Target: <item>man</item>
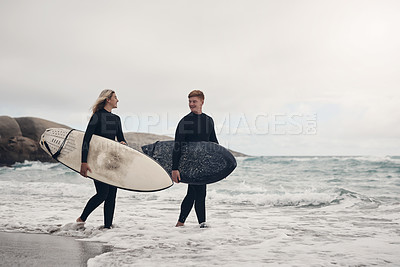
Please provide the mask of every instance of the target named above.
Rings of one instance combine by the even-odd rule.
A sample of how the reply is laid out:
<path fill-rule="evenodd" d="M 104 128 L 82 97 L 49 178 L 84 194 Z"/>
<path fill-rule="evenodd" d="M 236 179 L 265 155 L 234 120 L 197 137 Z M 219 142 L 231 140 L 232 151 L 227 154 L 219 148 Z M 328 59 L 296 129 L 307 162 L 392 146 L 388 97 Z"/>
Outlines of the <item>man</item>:
<path fill-rule="evenodd" d="M 218 143 L 214 128 L 214 123 L 212 118 L 202 112 L 202 108 L 205 98 L 203 93 L 199 90 L 194 90 L 188 95 L 189 101 L 189 107 L 191 111 L 189 114 L 182 118 L 177 127 L 175 135 L 175 144 L 173 152 L 172 177 L 174 182 L 180 183 L 180 175 L 178 167 L 181 154 L 181 147 L 186 142 L 208 141 Z M 201 228 L 207 227 L 206 220 L 205 198 L 206 196 L 206 184 L 202 185 L 193 185 L 189 184 L 186 196 L 182 202 L 180 215 L 176 227 L 184 226 L 185 221 L 191 210 L 194 204 L 198 222 Z"/>

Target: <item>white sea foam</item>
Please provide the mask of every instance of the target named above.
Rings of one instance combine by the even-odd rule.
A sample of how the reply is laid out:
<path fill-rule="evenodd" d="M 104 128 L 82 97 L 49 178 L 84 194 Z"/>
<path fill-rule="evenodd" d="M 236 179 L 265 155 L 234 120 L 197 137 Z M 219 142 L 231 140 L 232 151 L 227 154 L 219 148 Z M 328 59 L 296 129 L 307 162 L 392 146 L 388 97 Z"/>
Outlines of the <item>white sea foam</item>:
<path fill-rule="evenodd" d="M 244 265 L 271 266 L 350 266 L 373 265 L 398 266 L 400 261 L 397 255 L 400 248 L 400 174 L 395 161 L 384 159 L 380 161 L 351 158 L 340 160 L 333 158 L 298 160 L 271 157 L 267 158 L 238 159 L 238 169 L 227 179 L 208 186 L 207 203 L 208 222 L 212 228 L 200 229 L 193 210 L 187 220 L 186 227 L 174 228 L 178 216 L 180 203 L 186 192 L 186 185 L 178 184 L 167 190 L 154 193 L 141 193 L 119 190 L 113 230 L 102 230 L 103 220 L 102 208 L 98 208 L 90 216 L 84 228 L 74 222 L 81 212 L 86 202 L 95 192 L 92 180 L 83 178 L 60 164 L 46 164 L 35 162 L 27 162 L 7 168 L 0 168 L 0 226 L 2 231 L 42 233 L 65 236 L 73 236 L 89 242 L 96 241 L 104 242 L 119 248 L 89 260 L 88 266 L 207 266 L 211 265 L 234 266 Z M 358 161 L 357 166 L 349 167 L 347 161 Z M 384 162 L 390 162 L 390 168 L 379 168 Z"/>

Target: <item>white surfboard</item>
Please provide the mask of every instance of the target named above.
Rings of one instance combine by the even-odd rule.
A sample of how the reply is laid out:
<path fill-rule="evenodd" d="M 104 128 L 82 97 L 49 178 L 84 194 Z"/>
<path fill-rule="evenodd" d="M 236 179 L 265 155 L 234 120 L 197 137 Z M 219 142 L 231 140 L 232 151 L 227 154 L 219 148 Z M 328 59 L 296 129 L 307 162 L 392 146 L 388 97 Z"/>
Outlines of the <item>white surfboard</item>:
<path fill-rule="evenodd" d="M 93 172 L 88 172 L 88 176 L 93 179 L 124 189 L 135 191 L 148 192 L 163 190 L 173 185 L 172 180 L 165 170 L 155 161 L 149 157 L 127 146 L 112 140 L 95 135 L 93 135 L 90 144 L 87 163 Z M 62 128 L 49 128 L 42 134 L 40 142 L 41 148 L 58 161 L 77 172 L 80 172 L 81 162 L 81 154 L 84 132 Z"/>

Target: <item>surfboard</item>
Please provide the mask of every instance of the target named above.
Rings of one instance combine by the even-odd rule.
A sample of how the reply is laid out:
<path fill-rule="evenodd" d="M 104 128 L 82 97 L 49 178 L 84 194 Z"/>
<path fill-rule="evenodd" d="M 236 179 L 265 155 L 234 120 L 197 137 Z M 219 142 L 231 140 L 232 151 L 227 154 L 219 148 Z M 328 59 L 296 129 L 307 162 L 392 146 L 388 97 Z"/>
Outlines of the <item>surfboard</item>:
<path fill-rule="evenodd" d="M 150 192 L 162 190 L 168 188 L 173 185 L 172 180 L 167 172 L 155 161 L 146 155 L 127 146 L 115 141 L 95 135 L 93 135 L 90 144 L 88 156 L 88 163 L 93 173 L 88 172 L 88 177 L 117 187 L 123 189 L 144 192 Z M 81 154 L 84 132 L 78 130 L 61 128 L 49 128 L 43 133 L 39 142 L 42 149 L 58 161 L 73 170 L 79 173 L 81 165 Z"/>
<path fill-rule="evenodd" d="M 182 152 L 179 167 L 181 182 L 189 184 L 209 184 L 220 181 L 225 178 L 236 168 L 237 164 L 233 155 L 225 148 L 213 142 L 187 142 L 182 145 Z M 153 144 L 142 146 L 142 151 L 154 159 L 170 174 L 172 170 L 172 155 L 174 147 L 174 141 L 160 141 Z"/>

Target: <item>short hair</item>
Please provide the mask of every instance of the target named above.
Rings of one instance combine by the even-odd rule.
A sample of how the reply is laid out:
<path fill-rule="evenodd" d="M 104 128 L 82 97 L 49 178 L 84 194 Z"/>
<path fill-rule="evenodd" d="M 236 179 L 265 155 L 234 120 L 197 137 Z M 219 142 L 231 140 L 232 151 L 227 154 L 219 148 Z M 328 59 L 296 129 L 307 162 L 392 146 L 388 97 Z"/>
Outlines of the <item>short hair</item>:
<path fill-rule="evenodd" d="M 194 97 L 198 97 L 202 100 L 206 99 L 205 98 L 205 97 L 202 91 L 198 90 L 194 90 L 190 92 L 188 96 L 188 98 Z"/>

